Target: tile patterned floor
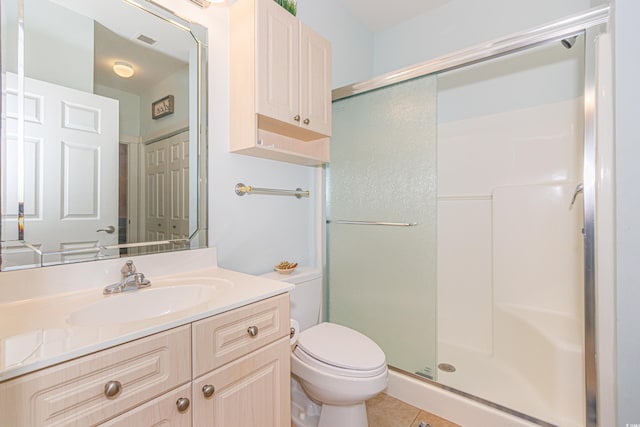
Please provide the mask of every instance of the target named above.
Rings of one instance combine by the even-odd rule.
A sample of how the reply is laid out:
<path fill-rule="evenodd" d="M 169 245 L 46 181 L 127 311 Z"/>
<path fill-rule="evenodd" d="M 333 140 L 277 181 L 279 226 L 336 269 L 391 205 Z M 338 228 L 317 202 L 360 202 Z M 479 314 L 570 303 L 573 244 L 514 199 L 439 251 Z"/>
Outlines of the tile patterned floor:
<path fill-rule="evenodd" d="M 366 402 L 369 427 L 420 427 L 421 422 L 424 426 L 437 427 L 462 427 L 458 425 L 432 414 L 423 411 L 404 402 L 394 398 L 384 393 L 382 393 Z"/>

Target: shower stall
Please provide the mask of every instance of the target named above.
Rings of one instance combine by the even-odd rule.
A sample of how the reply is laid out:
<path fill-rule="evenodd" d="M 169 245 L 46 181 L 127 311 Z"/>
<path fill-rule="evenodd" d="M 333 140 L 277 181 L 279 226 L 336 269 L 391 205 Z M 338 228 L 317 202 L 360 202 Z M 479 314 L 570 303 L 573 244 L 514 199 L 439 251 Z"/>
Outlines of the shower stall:
<path fill-rule="evenodd" d="M 595 426 L 594 273 L 595 137 L 593 127 L 595 43 L 609 12 L 605 7 L 376 79 L 334 91 L 332 161 L 327 170 L 327 319 L 365 332 L 383 348 L 390 366 L 404 375 L 415 377 L 540 425 Z"/>

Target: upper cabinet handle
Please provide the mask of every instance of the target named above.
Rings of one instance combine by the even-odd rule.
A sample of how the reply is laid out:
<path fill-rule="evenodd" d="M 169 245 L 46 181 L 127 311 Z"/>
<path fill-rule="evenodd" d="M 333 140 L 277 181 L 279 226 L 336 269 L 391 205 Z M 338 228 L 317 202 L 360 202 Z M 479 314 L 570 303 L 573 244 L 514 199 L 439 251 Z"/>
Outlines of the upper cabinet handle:
<path fill-rule="evenodd" d="M 295 117 L 294 115 L 294 120 L 298 122 L 299 122 L 301 118 L 300 115 L 296 115 Z"/>
<path fill-rule="evenodd" d="M 307 125 L 310 124 L 310 120 L 311 119 L 307 118 L 302 122 Z"/>

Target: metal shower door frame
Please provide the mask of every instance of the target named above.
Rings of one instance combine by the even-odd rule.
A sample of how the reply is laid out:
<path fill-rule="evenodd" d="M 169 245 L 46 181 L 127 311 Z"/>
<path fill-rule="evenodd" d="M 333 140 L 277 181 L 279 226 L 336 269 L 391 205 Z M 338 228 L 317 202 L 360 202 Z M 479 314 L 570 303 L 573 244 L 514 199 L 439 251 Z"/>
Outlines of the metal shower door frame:
<path fill-rule="evenodd" d="M 585 34 L 584 89 L 584 155 L 583 159 L 584 223 L 584 330 L 585 392 L 585 418 L 587 427 L 596 427 L 598 423 L 598 386 L 596 352 L 596 176 L 596 52 L 596 40 L 598 35 L 606 32 L 610 14 L 610 5 L 605 5 L 590 9 L 578 14 L 538 27 L 497 39 L 491 42 L 455 52 L 420 64 L 382 75 L 373 79 L 334 89 L 332 94 L 335 101 L 426 75 L 444 72 L 507 55 L 548 43 L 562 40 L 581 34 Z"/>

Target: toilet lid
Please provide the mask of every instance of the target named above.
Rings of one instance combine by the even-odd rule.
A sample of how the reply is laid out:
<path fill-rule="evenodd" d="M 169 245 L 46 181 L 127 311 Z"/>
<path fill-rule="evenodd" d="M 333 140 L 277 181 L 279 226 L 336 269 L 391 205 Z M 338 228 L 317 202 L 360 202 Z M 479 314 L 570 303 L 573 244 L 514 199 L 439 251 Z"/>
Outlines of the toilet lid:
<path fill-rule="evenodd" d="M 376 343 L 366 336 L 352 329 L 332 323 L 321 323 L 302 332 L 299 337 L 297 345 L 309 355 L 324 363 L 341 368 L 347 369 L 369 371 L 375 370 L 386 364 L 385 354 Z"/>

